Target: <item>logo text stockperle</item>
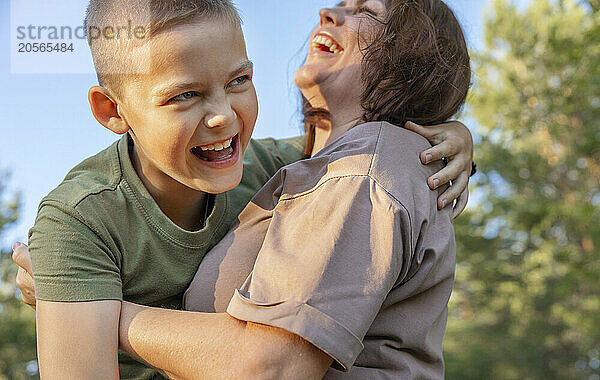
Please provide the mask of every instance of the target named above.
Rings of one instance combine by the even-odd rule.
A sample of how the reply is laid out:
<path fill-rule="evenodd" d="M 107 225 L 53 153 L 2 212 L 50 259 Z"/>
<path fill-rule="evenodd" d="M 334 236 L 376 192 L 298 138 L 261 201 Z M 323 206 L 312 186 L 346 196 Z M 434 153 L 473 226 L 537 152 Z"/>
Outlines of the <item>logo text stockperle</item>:
<path fill-rule="evenodd" d="M 22 25 L 16 27 L 16 38 L 19 40 L 64 40 L 83 39 L 96 40 L 102 38 L 109 39 L 119 39 L 123 38 L 132 39 L 144 39 L 148 30 L 143 26 L 134 26 L 132 22 L 128 21 L 127 25 L 98 27 L 96 26 L 87 26 L 83 25 L 75 27 L 69 26 L 62 26 Z"/>

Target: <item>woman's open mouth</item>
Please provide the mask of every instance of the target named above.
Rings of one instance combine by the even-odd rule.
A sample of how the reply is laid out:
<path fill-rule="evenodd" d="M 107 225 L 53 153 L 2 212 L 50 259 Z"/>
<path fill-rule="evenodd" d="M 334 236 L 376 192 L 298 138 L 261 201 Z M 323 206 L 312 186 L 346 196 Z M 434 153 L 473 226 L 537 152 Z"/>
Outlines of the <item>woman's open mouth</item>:
<path fill-rule="evenodd" d="M 316 34 L 311 43 L 310 52 L 323 52 L 335 54 L 342 54 L 344 50 L 338 42 L 330 36 L 326 34 L 322 33 Z"/>
<path fill-rule="evenodd" d="M 204 146 L 196 146 L 191 149 L 191 153 L 203 163 L 212 167 L 225 167 L 236 162 L 239 155 L 239 134 L 224 141 Z"/>

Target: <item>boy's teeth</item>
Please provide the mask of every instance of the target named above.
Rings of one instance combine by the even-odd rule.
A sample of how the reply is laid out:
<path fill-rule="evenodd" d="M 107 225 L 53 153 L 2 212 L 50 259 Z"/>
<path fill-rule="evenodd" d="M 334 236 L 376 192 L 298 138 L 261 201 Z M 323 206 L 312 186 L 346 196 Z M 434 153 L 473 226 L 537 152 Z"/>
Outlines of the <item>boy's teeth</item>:
<path fill-rule="evenodd" d="M 203 151 L 211 151 L 209 150 L 219 151 L 230 147 L 232 143 L 233 138 L 230 139 L 222 143 L 217 143 L 205 146 L 201 146 L 200 149 Z"/>

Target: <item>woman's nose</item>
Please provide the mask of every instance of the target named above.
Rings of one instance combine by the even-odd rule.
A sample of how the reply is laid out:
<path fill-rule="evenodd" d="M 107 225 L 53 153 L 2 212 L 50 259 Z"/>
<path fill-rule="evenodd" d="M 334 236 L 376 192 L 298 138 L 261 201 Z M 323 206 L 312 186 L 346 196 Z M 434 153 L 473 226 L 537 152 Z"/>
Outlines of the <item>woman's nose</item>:
<path fill-rule="evenodd" d="M 328 8 L 324 8 L 319 11 L 320 17 L 320 23 L 322 27 L 329 25 L 338 26 L 342 25 L 344 22 L 344 17 L 343 13 L 338 10 L 340 9 Z"/>

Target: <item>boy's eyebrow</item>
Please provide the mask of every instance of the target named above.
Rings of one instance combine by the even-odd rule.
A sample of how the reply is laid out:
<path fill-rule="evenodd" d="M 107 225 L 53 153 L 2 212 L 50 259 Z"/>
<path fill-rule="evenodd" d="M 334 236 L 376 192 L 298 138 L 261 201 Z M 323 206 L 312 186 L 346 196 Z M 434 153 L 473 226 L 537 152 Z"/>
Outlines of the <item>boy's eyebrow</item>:
<path fill-rule="evenodd" d="M 252 61 L 248 60 L 244 60 L 239 64 L 237 68 L 233 70 L 230 74 L 231 78 L 245 72 L 254 70 L 253 69 L 253 65 Z"/>
<path fill-rule="evenodd" d="M 192 88 L 199 88 L 203 87 L 203 83 L 199 82 L 179 82 L 173 83 L 173 82 L 157 88 L 152 91 L 152 98 L 161 99 L 167 96 L 183 91 L 189 90 Z M 234 77 L 242 73 L 253 70 L 253 63 L 249 60 L 244 60 L 233 70 L 229 74 L 230 77 Z"/>
<path fill-rule="evenodd" d="M 152 91 L 152 99 L 161 99 L 168 96 L 179 93 L 181 91 L 188 90 L 191 88 L 198 88 L 203 85 L 199 82 L 178 82 L 176 83 L 172 82 L 165 85 L 161 86 L 157 88 Z"/>

